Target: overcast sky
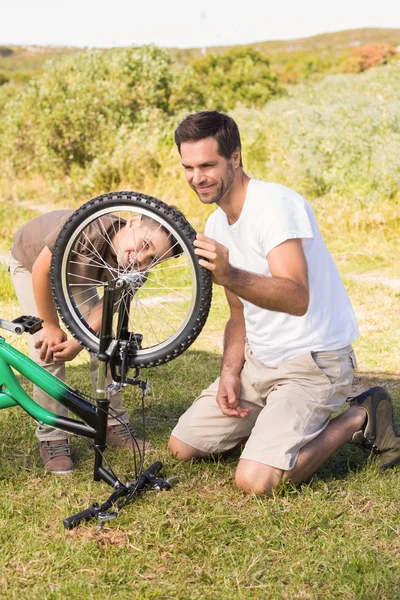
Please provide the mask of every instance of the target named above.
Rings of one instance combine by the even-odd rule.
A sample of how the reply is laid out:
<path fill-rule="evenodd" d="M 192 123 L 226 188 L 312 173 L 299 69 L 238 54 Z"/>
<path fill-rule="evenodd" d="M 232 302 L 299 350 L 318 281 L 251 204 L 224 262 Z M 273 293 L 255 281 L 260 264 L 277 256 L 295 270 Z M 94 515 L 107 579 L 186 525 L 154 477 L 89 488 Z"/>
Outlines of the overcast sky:
<path fill-rule="evenodd" d="M 329 2 L 318 0 L 203 0 L 196 2 L 187 0 L 50 0 L 9 0 L 2 3 L 0 10 L 0 44 L 62 45 L 96 47 L 106 47 L 149 44 L 153 43 L 159 46 L 181 48 L 239 44 L 278 39 L 292 39 L 322 33 L 367 27 L 400 28 L 400 0 L 337 0 Z"/>

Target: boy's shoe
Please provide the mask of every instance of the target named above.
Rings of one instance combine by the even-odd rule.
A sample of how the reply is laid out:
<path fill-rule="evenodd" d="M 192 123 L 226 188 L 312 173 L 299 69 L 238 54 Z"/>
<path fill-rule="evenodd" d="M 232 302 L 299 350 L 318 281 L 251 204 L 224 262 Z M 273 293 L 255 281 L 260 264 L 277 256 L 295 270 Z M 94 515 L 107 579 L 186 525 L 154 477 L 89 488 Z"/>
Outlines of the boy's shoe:
<path fill-rule="evenodd" d="M 62 440 L 44 441 L 40 443 L 40 456 L 43 462 L 44 467 L 50 472 L 56 474 L 62 474 L 71 473 L 73 470 L 73 463 L 71 457 L 71 453 L 70 444 L 68 439 Z"/>
<path fill-rule="evenodd" d="M 128 450 L 132 450 L 134 448 L 141 451 L 143 448 L 143 440 L 137 437 L 134 432 L 129 423 L 122 424 L 122 423 L 107 428 L 107 432 L 106 443 L 109 445 Z M 145 442 L 144 449 L 147 452 L 151 451 L 155 448 L 149 442 Z"/>
<path fill-rule="evenodd" d="M 377 457 L 380 463 L 382 470 L 393 466 L 400 462 L 400 433 L 397 429 L 394 423 L 392 401 L 388 392 L 383 387 L 373 387 L 366 391 L 351 400 L 350 404 L 361 408 L 365 410 L 367 416 L 366 423 L 361 431 L 355 433 L 353 437 L 353 441 L 372 451 Z"/>

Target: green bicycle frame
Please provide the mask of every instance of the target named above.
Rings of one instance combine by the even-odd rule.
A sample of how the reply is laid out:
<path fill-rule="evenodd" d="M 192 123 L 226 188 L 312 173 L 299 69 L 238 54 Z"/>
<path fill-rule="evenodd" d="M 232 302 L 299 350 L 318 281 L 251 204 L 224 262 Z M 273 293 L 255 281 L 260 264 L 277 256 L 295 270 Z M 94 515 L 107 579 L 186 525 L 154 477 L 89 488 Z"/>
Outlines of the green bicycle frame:
<path fill-rule="evenodd" d="M 105 287 L 103 301 L 103 312 L 100 335 L 100 341 L 98 387 L 96 391 L 96 405 L 83 398 L 80 393 L 72 388 L 6 342 L 4 338 L 0 336 L 0 410 L 17 406 L 21 407 L 40 424 L 44 424 L 91 439 L 95 450 L 94 473 L 94 481 L 104 481 L 113 487 L 119 485 L 118 480 L 114 474 L 103 467 L 103 453 L 107 446 L 106 441 L 110 401 L 105 386 L 107 367 L 110 361 L 107 351 L 108 344 L 112 338 L 112 322 L 115 288 L 115 282 Z M 25 392 L 14 373 L 13 369 L 20 373 L 66 408 L 81 420 L 61 416 L 45 409 L 39 405 Z M 119 315 L 119 324 L 118 331 L 122 331 L 125 318 Z M 139 379 L 125 381 L 140 385 Z"/>
<path fill-rule="evenodd" d="M 90 438 L 95 438 L 96 434 L 97 414 L 96 407 L 82 397 L 66 384 L 38 365 L 32 360 L 8 344 L 4 338 L 0 336 L 0 409 L 20 406 L 39 423 L 59 428 L 63 430 Z M 41 407 L 27 394 L 19 382 L 12 368 L 19 372 L 81 419 L 82 421 L 60 416 Z"/>

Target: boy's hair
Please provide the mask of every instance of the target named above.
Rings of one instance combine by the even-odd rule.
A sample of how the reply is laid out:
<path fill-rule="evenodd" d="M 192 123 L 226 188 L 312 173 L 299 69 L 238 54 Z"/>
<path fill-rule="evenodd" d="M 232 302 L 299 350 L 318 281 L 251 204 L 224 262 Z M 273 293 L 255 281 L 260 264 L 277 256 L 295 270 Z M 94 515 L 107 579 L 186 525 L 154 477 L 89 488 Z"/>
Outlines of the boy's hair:
<path fill-rule="evenodd" d="M 236 149 L 241 149 L 241 141 L 238 127 L 235 121 L 227 115 L 216 111 L 203 111 L 189 115 L 180 123 L 175 131 L 174 137 L 179 153 L 182 142 L 195 142 L 210 137 L 215 138 L 218 144 L 218 150 L 219 154 L 229 160 Z M 242 166 L 242 157 L 240 157 L 240 166 Z"/>

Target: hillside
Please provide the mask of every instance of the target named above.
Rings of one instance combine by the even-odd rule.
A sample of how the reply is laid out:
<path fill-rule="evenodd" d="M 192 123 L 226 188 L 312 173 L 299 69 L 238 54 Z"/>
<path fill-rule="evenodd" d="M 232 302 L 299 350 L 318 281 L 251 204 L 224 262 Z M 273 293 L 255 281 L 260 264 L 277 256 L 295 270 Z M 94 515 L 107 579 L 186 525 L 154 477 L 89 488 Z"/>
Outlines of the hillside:
<path fill-rule="evenodd" d="M 279 75 L 281 83 L 297 83 L 306 79 L 317 79 L 322 75 L 349 71 L 347 63 L 351 53 L 354 48 L 368 44 L 389 44 L 395 48 L 400 45 L 400 29 L 363 28 L 316 35 L 311 37 L 288 40 L 262 41 L 247 45 L 267 55 L 273 68 Z M 188 49 L 169 49 L 174 59 L 182 63 L 189 62 L 204 54 L 204 49 L 196 48 Z M 210 47 L 205 50 L 207 54 L 218 54 L 226 51 L 230 47 Z"/>
<path fill-rule="evenodd" d="M 76 48 L 52 46 L 32 46 L 34 45 L 24 46 L 0 45 L 0 86 L 2 80 L 10 80 L 19 83 L 24 83 L 32 77 L 40 73 L 45 62 L 50 59 L 74 52 L 77 50 Z"/>
<path fill-rule="evenodd" d="M 285 40 L 259 41 L 248 45 L 257 49 L 262 50 L 268 53 L 289 53 L 301 51 L 318 50 L 322 50 L 329 48 L 333 51 L 340 51 L 347 50 L 357 45 L 372 43 L 388 43 L 396 46 L 400 44 L 400 29 L 361 28 L 352 30 L 345 30 L 337 32 L 320 34 L 304 38 Z M 191 48 L 187 49 L 170 49 L 179 56 L 180 53 L 195 56 L 200 55 L 203 49 L 197 48 Z M 211 53 L 215 53 L 223 51 L 229 48 L 229 46 L 207 47 L 207 52 Z"/>
<path fill-rule="evenodd" d="M 261 41 L 247 45 L 268 55 L 272 66 L 281 76 L 282 81 L 286 83 L 293 83 L 317 74 L 341 72 L 341 66 L 349 55 L 352 48 L 365 44 L 374 43 L 390 44 L 395 47 L 400 45 L 400 29 L 363 28 L 323 34 L 291 40 Z M 18 83 L 23 83 L 32 77 L 41 73 L 43 65 L 49 59 L 79 51 L 81 49 L 72 47 L 40 46 L 0 46 L 0 84 L 9 80 Z M 169 47 L 168 52 L 176 62 L 183 64 L 199 57 L 204 53 L 204 49 L 198 48 L 178 49 Z M 233 46 L 220 46 L 206 48 L 207 54 L 217 54 L 227 50 Z"/>

